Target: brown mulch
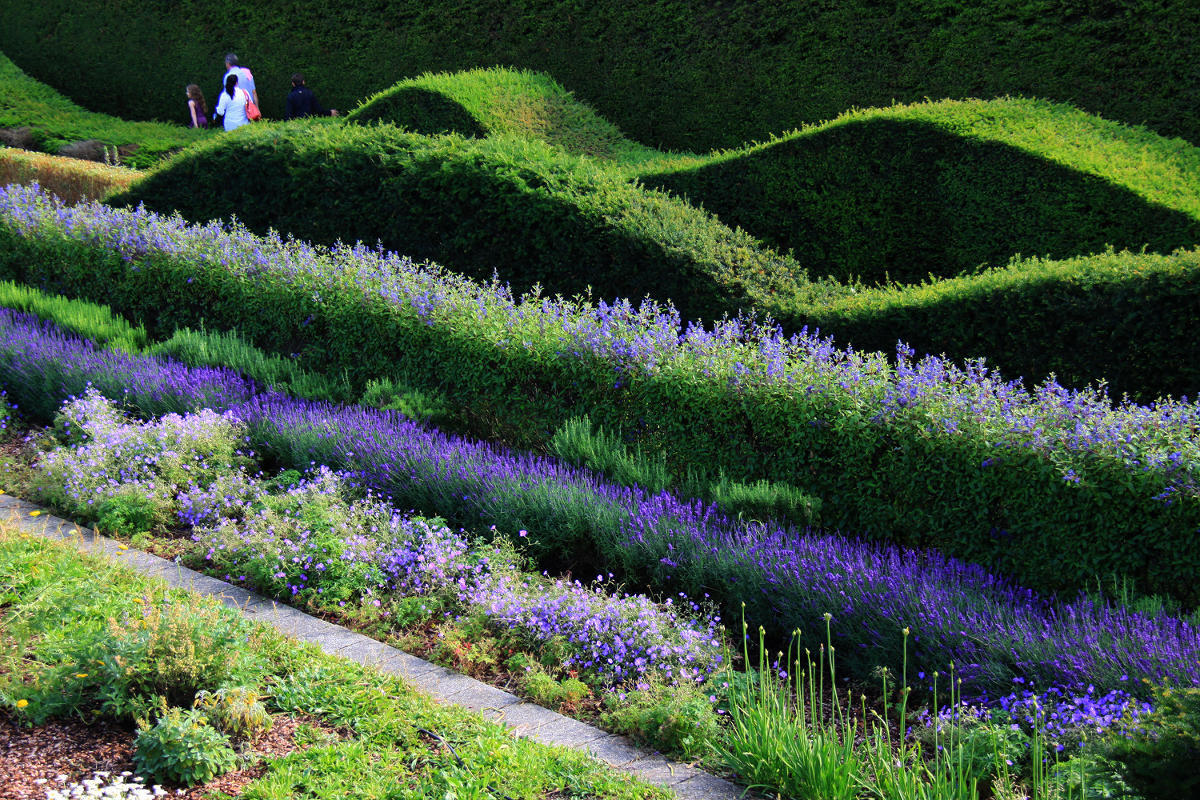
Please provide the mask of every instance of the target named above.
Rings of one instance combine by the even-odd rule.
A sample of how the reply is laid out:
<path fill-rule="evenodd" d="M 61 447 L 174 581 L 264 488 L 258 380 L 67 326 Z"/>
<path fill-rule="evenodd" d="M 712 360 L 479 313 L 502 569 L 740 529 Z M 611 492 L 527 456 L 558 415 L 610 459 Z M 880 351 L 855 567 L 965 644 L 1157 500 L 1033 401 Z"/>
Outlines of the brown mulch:
<path fill-rule="evenodd" d="M 68 783 L 90 778 L 98 771 L 118 773 L 133 770 L 132 756 L 135 733 L 127 728 L 107 722 L 85 724 L 78 720 L 53 720 L 32 729 L 17 725 L 11 717 L 0 712 L 0 800 L 45 800 L 47 790 L 63 784 L 56 779 L 65 775 Z M 311 718 L 275 716 L 272 729 L 255 740 L 250 749 L 259 757 L 252 766 L 223 775 L 212 781 L 178 793 L 171 791 L 170 796 L 198 800 L 217 790 L 236 797 L 250 783 L 263 775 L 267 769 L 261 757 L 279 757 L 299 749 L 295 741 L 296 727 L 303 722 L 332 736 L 338 736 L 338 732 Z"/>

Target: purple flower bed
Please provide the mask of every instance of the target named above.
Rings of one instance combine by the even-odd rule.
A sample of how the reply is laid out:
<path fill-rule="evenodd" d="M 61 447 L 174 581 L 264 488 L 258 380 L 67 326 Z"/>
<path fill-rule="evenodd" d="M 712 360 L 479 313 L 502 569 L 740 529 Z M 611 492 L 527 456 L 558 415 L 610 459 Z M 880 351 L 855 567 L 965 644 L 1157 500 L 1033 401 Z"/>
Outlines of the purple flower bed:
<path fill-rule="evenodd" d="M 863 675 L 877 663 L 898 664 L 902 626 L 912 626 L 916 663 L 929 672 L 955 660 L 968 693 L 1005 692 L 1017 676 L 1041 686 L 1122 688 L 1124 674 L 1190 685 L 1200 684 L 1200 633 L 1187 622 L 1167 615 L 1150 616 L 1085 600 L 1055 605 L 977 567 L 930 553 L 727 519 L 701 503 L 611 484 L 594 474 L 545 459 L 423 429 L 393 413 L 300 401 L 269 394 L 234 405 L 230 411 L 249 426 L 253 445 L 262 444 L 282 460 L 304 469 L 315 463 L 352 471 L 363 484 L 389 496 L 399 505 L 442 515 L 471 529 L 494 524 L 509 534 L 526 528 L 543 554 L 590 548 L 623 573 L 696 596 L 708 592 L 729 610 L 746 601 L 750 618 L 781 630 L 819 630 L 823 613 L 834 614 L 840 662 Z M 36 397 L 37 387 L 56 385 L 45 376 L 64 374 L 57 353 L 81 386 L 91 380 L 119 400 L 147 398 L 170 408 L 203 402 L 210 395 L 218 408 L 246 396 L 251 387 L 229 371 L 186 368 L 168 361 L 101 352 L 44 324 L 9 314 L 11 335 L 2 339 L 0 368 L 7 387 Z"/>
<path fill-rule="evenodd" d="M 105 350 L 78 336 L 66 333 L 52 323 L 31 314 L 0 308 L 0 381 L 23 412 L 37 419 L 50 420 L 67 397 L 82 395 L 90 383 L 107 396 L 135 408 L 146 417 L 206 408 L 224 409 L 253 395 L 253 384 L 232 370 L 213 368 L 190 368 L 172 360 L 130 354 L 117 350 Z"/>
<path fill-rule="evenodd" d="M 589 413 L 595 421 L 661 450 L 676 473 L 698 464 L 738 480 L 762 478 L 789 483 L 822 500 L 822 519 L 840 528 L 911 546 L 931 547 L 1011 574 L 1041 589 L 1076 591 L 1100 575 L 1128 575 L 1143 589 L 1197 602 L 1195 532 L 1199 526 L 1200 404 L 1183 399 L 1142 406 L 1114 403 L 1100 390 L 1069 390 L 1051 380 L 1030 390 L 975 362 L 963 366 L 898 347 L 897 356 L 835 348 L 830 340 L 807 332 L 784 338 L 776 326 L 741 320 L 685 325 L 674 309 L 650 303 L 588 303 L 531 295 L 517 300 L 498 283 L 481 284 L 360 245 L 326 250 L 213 223 L 191 227 L 180 219 L 89 204 L 65 208 L 35 189 L 12 186 L 0 191 L 0 237 L 23 263 L 8 265 L 15 277 L 113 303 L 126 313 L 190 325 L 203 315 L 278 353 L 296 352 L 361 382 L 397 371 L 414 375 L 414 389 L 433 389 L 485 419 L 501 419 L 514 438 L 533 443 L 573 415 Z M 203 285 L 204 304 L 185 301 Z"/>
<path fill-rule="evenodd" d="M 585 538 L 628 574 L 654 578 L 663 586 L 675 585 L 695 596 L 709 592 L 731 610 L 744 598 L 749 618 L 774 624 L 780 630 L 819 630 L 823 613 L 833 612 L 840 662 L 863 674 L 876 663 L 898 663 L 902 627 L 911 626 L 915 663 L 932 672 L 954 660 L 968 693 L 1004 692 L 1016 676 L 1044 686 L 1119 688 L 1126 674 L 1200 685 L 1200 630 L 1171 615 L 1150 616 L 1084 598 L 1070 603 L 1051 603 L 977 566 L 929 553 L 728 519 L 702 503 L 611 484 L 587 470 L 422 428 L 392 413 L 265 395 L 233 409 L 250 430 L 252 442 L 297 465 L 314 461 L 354 472 L 358 480 L 402 504 L 415 506 L 465 525 L 493 524 L 507 531 L 529 528 L 535 548 L 561 553 Z"/>

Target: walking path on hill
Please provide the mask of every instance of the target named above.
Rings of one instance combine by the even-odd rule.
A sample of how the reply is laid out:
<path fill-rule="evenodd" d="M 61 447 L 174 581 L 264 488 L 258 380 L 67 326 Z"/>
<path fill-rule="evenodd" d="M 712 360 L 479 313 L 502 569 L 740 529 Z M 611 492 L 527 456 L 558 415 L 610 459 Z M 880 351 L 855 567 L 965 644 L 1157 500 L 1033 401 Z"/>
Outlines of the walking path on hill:
<path fill-rule="evenodd" d="M 51 539 L 72 542 L 82 550 L 121 563 L 145 575 L 159 578 L 174 587 L 219 598 L 224 605 L 238 609 L 248 618 L 266 623 L 299 640 L 315 643 L 324 651 L 400 676 L 439 701 L 462 706 L 509 727 L 515 734 L 546 744 L 582 749 L 600 761 L 655 785 L 668 788 L 681 800 L 734 800 L 743 794 L 735 784 L 688 765 L 670 761 L 660 755 L 633 746 L 630 741 L 526 701 L 521 698 L 286 605 L 148 553 L 128 547 L 66 520 L 51 515 L 36 505 L 0 493 L 0 519 L 6 519 L 22 531 Z"/>

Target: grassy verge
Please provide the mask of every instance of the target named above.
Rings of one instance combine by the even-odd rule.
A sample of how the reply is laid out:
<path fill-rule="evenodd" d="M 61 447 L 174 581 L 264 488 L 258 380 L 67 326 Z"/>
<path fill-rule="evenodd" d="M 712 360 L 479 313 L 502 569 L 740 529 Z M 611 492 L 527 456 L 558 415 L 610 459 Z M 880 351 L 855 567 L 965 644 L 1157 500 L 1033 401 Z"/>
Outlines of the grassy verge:
<path fill-rule="evenodd" d="M 325 797 L 413 797 L 488 797 L 543 798 L 565 790 L 579 796 L 621 798 L 667 797 L 665 793 L 604 769 L 582 755 L 513 738 L 502 728 L 468 713 L 432 703 L 399 680 L 288 641 L 262 627 L 245 622 L 213 600 L 179 592 L 62 545 L 19 534 L 8 523 L 0 524 L 0 586 L 4 587 L 0 704 L 17 724 L 33 724 L 55 715 L 105 716 L 131 723 L 138 716 L 146 723 L 138 737 L 135 764 L 173 764 L 162 775 L 203 774 L 229 762 L 224 754 L 274 714 L 307 714 L 348 733 L 341 741 L 318 743 L 267 763 L 265 774 L 242 792 L 246 798 Z M 169 738 L 185 719 L 180 741 Z M 203 756 L 186 758 L 186 744 Z M 198 712 L 188 711 L 199 692 Z"/>

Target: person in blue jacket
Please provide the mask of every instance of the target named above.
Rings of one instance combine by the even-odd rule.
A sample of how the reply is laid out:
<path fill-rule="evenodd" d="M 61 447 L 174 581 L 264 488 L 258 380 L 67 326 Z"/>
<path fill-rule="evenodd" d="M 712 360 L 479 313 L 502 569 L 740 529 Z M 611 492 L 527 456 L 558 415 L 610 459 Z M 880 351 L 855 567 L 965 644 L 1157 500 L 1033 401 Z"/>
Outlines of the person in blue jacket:
<path fill-rule="evenodd" d="M 284 120 L 314 116 L 339 116 L 336 109 L 325 110 L 321 105 L 310 88 L 306 84 L 305 77 L 298 72 L 291 76 L 292 88 L 287 97 Z"/>

